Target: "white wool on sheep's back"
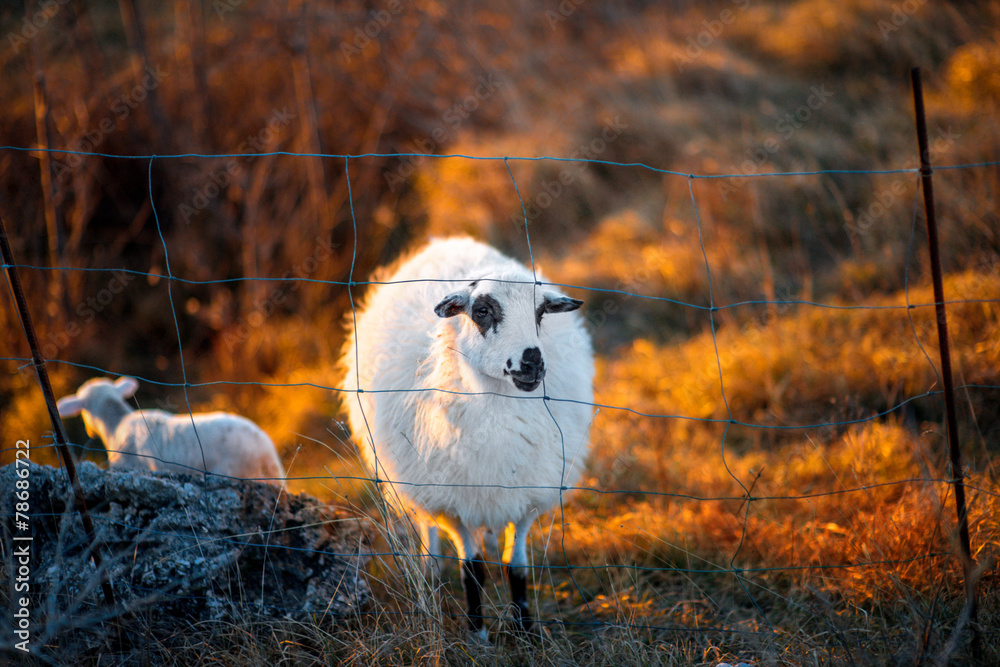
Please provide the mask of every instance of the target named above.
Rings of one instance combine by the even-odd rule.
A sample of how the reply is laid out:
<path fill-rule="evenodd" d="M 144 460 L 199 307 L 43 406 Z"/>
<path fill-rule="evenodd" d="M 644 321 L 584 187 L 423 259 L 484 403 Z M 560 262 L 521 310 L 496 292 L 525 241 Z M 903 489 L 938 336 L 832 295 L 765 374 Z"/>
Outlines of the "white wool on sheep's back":
<path fill-rule="evenodd" d="M 526 516 L 547 511 L 560 501 L 560 489 L 578 482 L 587 455 L 592 412 L 594 364 L 590 339 L 577 312 L 545 314 L 536 328 L 536 311 L 546 295 L 563 296 L 539 274 L 485 244 L 463 238 L 434 241 L 416 254 L 373 277 L 373 281 L 390 283 L 373 285 L 356 313 L 355 347 L 349 342 L 343 361 L 348 370 L 345 390 L 362 389 L 361 393 L 343 398 L 364 460 L 406 500 L 431 514 L 448 513 L 471 527 L 483 525 L 498 528 Z M 503 306 L 503 321 L 494 329 L 481 334 L 468 317 L 438 317 L 434 308 L 448 294 L 474 283 L 473 295 L 488 293 Z M 500 373 L 507 359 L 524 345 L 536 345 L 541 352 L 546 370 L 543 382 L 531 392 L 520 391 Z"/>
<path fill-rule="evenodd" d="M 154 470 L 191 473 L 202 469 L 236 478 L 255 479 L 284 476 L 271 440 L 256 424 L 240 416 L 222 412 L 186 414 L 177 415 L 159 410 L 144 410 L 134 412 L 125 417 L 114 433 L 119 449 L 109 452 L 109 461 L 118 468 L 148 468 Z"/>
<path fill-rule="evenodd" d="M 65 417 L 82 415 L 89 434 L 101 438 L 107 449 L 110 466 L 121 469 L 144 469 L 153 471 L 191 473 L 202 471 L 240 479 L 256 479 L 284 485 L 285 472 L 274 445 L 268 435 L 253 422 L 241 416 L 224 412 L 175 414 L 155 409 L 136 410 L 124 401 L 137 391 L 138 383 L 134 378 L 123 377 L 113 382 L 105 378 L 94 378 L 83 384 L 75 394 L 61 398 L 58 402 L 60 415 Z"/>

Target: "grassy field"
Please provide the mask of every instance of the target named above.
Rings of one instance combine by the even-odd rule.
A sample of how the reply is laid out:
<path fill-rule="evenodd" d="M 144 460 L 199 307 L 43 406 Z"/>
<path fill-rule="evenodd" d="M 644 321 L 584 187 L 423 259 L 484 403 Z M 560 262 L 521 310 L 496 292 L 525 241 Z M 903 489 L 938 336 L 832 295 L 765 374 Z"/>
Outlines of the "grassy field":
<path fill-rule="evenodd" d="M 131 374 L 142 379 L 141 405 L 185 412 L 184 377 L 194 410 L 231 409 L 256 420 L 278 444 L 294 490 L 351 510 L 367 527 L 375 553 L 406 552 L 408 543 L 388 533 L 342 422 L 339 356 L 352 299 L 344 287 L 431 235 L 471 233 L 527 262 L 529 237 L 537 265 L 583 300 L 598 359 L 591 459 L 586 476 L 534 529 L 532 604 L 543 622 L 540 637 L 525 640 L 506 631 L 505 585 L 497 564 L 490 565 L 491 646 L 465 642 L 461 586 L 454 562 L 430 578 L 406 555 L 372 558 L 368 573 L 376 601 L 344 626 L 315 623 L 196 625 L 134 645 L 131 658 L 175 664 L 344 664 L 831 665 L 997 664 L 1000 660 L 1000 597 L 994 560 L 1000 541 L 1000 124 L 1000 10 L 992 4 L 809 0 L 531 5 L 459 2 L 270 4 L 180 1 L 135 4 L 140 40 L 118 3 L 57 3 L 38 16 L 4 7 L 0 126 L 0 208 L 17 258 L 22 274 L 57 395 L 68 393 L 93 374 Z M 917 160 L 909 69 L 923 68 L 934 165 L 934 174 L 981 628 L 979 653 L 972 650 L 958 550 L 929 265 L 917 176 Z M 0 377 L 0 433 L 41 444 L 50 428 L 13 308 L 2 308 L 3 373 Z M 81 423 L 69 422 L 74 442 L 87 443 Z M 58 464 L 53 452 L 36 446 L 40 462 Z M 70 148 L 86 155 L 12 149 Z"/>

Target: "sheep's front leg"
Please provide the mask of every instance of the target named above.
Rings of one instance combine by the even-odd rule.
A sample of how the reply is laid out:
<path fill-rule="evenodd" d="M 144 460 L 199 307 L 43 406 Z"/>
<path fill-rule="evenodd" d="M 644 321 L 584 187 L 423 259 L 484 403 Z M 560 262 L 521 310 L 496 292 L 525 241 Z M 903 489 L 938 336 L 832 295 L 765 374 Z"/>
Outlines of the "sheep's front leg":
<path fill-rule="evenodd" d="M 425 552 L 422 559 L 422 569 L 425 575 L 433 571 L 440 575 L 440 566 L 439 559 L 441 554 L 437 527 L 429 517 L 418 521 L 418 526 L 420 534 L 422 548 Z"/>
<path fill-rule="evenodd" d="M 505 535 L 503 560 L 507 565 L 507 571 L 510 584 L 512 599 L 511 610 L 516 629 L 522 632 L 529 632 L 533 625 L 527 598 L 527 584 L 528 564 L 526 550 L 526 543 L 529 530 L 535 519 L 534 515 L 530 514 L 515 523 L 508 524 Z"/>
<path fill-rule="evenodd" d="M 438 515 L 437 526 L 445 531 L 455 546 L 462 564 L 462 579 L 466 597 L 470 631 L 483 641 L 489 637 L 484 627 L 482 607 L 482 597 L 485 580 L 485 572 L 483 560 L 473 533 L 457 518 L 446 515 Z"/>

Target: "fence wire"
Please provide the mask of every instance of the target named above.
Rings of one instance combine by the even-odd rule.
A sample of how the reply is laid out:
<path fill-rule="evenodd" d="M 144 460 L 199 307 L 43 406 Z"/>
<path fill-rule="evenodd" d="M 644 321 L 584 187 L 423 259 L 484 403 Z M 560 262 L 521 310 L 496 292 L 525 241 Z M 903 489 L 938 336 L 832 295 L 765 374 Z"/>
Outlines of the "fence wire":
<path fill-rule="evenodd" d="M 727 439 L 733 426 L 780 431 L 843 428 L 882 419 L 921 399 L 940 400 L 940 389 L 903 397 L 886 409 L 853 419 L 800 424 L 763 424 L 736 418 L 728 401 L 715 315 L 728 310 L 778 306 L 852 311 L 898 310 L 907 312 L 913 337 L 930 368 L 940 378 L 938 369 L 921 342 L 912 317 L 914 310 L 934 308 L 935 302 L 910 303 L 910 270 L 918 213 L 916 196 L 913 202 L 912 226 L 906 252 L 903 304 L 842 304 L 800 299 L 766 299 L 717 304 L 698 198 L 693 187 L 696 180 L 789 178 L 843 175 L 862 177 L 895 174 L 919 175 L 919 168 L 867 170 L 839 169 L 769 173 L 697 174 L 668 170 L 641 163 L 551 156 L 478 156 L 458 154 L 372 153 L 353 155 L 293 152 L 150 155 L 128 155 L 0 145 L 0 151 L 43 152 L 146 162 L 148 195 L 154 223 L 164 256 L 164 274 L 127 269 L 16 264 L 17 269 L 35 272 L 100 272 L 166 280 L 180 363 L 181 382 L 169 382 L 128 372 L 127 368 L 100 367 L 57 358 L 44 361 L 107 376 L 130 375 L 147 384 L 182 390 L 187 411 L 194 422 L 189 389 L 226 385 L 275 388 L 306 387 L 336 394 L 423 392 L 465 393 L 442 389 L 379 390 L 362 387 L 341 387 L 309 382 L 239 382 L 226 379 L 190 382 L 182 332 L 172 290 L 174 283 L 196 286 L 250 282 L 309 283 L 345 288 L 350 298 L 351 317 L 356 321 L 356 289 L 394 283 L 378 280 L 359 280 L 355 275 L 358 247 L 365 242 L 359 235 L 350 175 L 351 162 L 371 158 L 447 159 L 501 162 L 505 166 L 521 209 L 530 268 L 535 276 L 535 261 L 527 210 L 511 162 L 574 162 L 619 169 L 639 169 L 686 180 L 707 281 L 707 303 L 691 303 L 655 294 L 593 286 L 534 280 L 531 284 L 615 295 L 653 302 L 663 302 L 707 314 L 715 358 L 718 385 L 727 417 L 706 418 L 689 415 L 653 413 L 629 406 L 595 402 L 587 404 L 596 409 L 623 412 L 640 419 L 683 420 L 724 426 L 719 445 L 721 462 L 743 493 L 739 495 L 698 496 L 653 488 L 600 489 L 588 485 L 547 487 L 560 492 L 558 511 L 561 524 L 566 525 L 564 493 L 581 492 L 603 495 L 638 495 L 699 502 L 742 502 L 739 540 L 728 564 L 702 568 L 658 567 L 630 564 L 572 564 L 565 544 L 566 529 L 561 531 L 563 564 L 549 563 L 526 566 L 533 570 L 565 572 L 582 594 L 572 572 L 621 570 L 645 573 L 667 572 L 688 575 L 731 575 L 756 610 L 766 631 L 734 627 L 664 625 L 600 621 L 590 609 L 591 622 L 537 620 L 541 623 L 585 628 L 622 627 L 638 630 L 722 633 L 771 636 L 777 633 L 750 588 L 769 590 L 750 576 L 767 573 L 887 567 L 954 556 L 951 552 L 933 552 L 900 559 L 869 559 L 864 561 L 767 567 L 743 567 L 736 565 L 747 534 L 753 503 L 763 502 L 799 502 L 816 498 L 864 493 L 877 489 L 921 485 L 941 488 L 939 495 L 946 496 L 952 479 L 925 477 L 890 480 L 821 492 L 779 495 L 754 493 L 732 472 L 727 456 Z M 154 192 L 153 165 L 156 160 L 251 158 L 268 156 L 342 160 L 354 240 L 348 281 L 338 281 L 296 276 L 246 276 L 222 279 L 196 279 L 174 274 Z M 383 479 L 376 476 L 338 476 L 334 479 L 398 486 L 450 486 L 435 484 L 417 484 Z M 971 170 L 999 167 L 1000 161 L 936 166 L 935 170 Z M 1000 303 L 1000 298 L 949 298 L 947 305 Z M 32 364 L 31 359 L 12 355 L 0 358 L 20 371 Z M 336 556 L 358 556 L 270 544 L 266 550 L 300 550 Z M 360 555 L 370 557 L 420 556 L 408 553 L 371 550 Z M 400 611 L 359 611 L 359 615 L 422 614 L 422 610 Z M 569 400 L 547 396 L 503 396 L 508 399 L 554 401 Z M 1000 386 L 970 383 L 957 387 L 966 390 L 998 390 Z M 285 481 L 328 480 L 330 475 L 288 476 Z M 235 547 L 262 546 L 233 537 L 225 541 Z M 103 452 L 106 447 L 75 444 L 78 451 Z M 540 488 L 506 484 L 474 486 L 508 489 Z M 129 527 L 95 512 L 95 521 Z M 175 538 L 198 539 L 187 534 L 146 531 Z M 973 493 L 998 496 L 988 489 L 966 486 Z M 193 467 L 191 473 L 235 479 Z M 148 593 L 193 600 L 193 596 L 177 596 L 161 590 Z M 283 612 L 305 611 L 262 604 Z M 448 277 L 418 282 L 451 282 Z"/>

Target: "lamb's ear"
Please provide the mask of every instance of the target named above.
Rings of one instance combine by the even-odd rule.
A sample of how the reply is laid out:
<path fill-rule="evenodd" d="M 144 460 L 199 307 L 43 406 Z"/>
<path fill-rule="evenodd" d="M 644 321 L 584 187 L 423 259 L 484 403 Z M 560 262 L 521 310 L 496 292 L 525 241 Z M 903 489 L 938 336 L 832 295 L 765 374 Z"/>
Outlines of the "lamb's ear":
<path fill-rule="evenodd" d="M 542 308 L 544 313 L 555 313 L 570 312 L 578 309 L 585 303 L 581 300 L 555 294 L 546 294 Z"/>
<path fill-rule="evenodd" d="M 84 408 L 84 402 L 75 395 L 60 398 L 57 402 L 57 409 L 60 417 L 71 417 L 79 415 Z"/>
<path fill-rule="evenodd" d="M 114 385 L 120 397 L 123 399 L 129 398 L 135 394 L 139 386 L 138 381 L 131 377 L 123 376 L 116 381 Z"/>
<path fill-rule="evenodd" d="M 467 311 L 470 299 L 470 293 L 466 290 L 460 290 L 446 296 L 440 303 L 435 306 L 434 311 L 439 317 L 448 318 Z"/>

